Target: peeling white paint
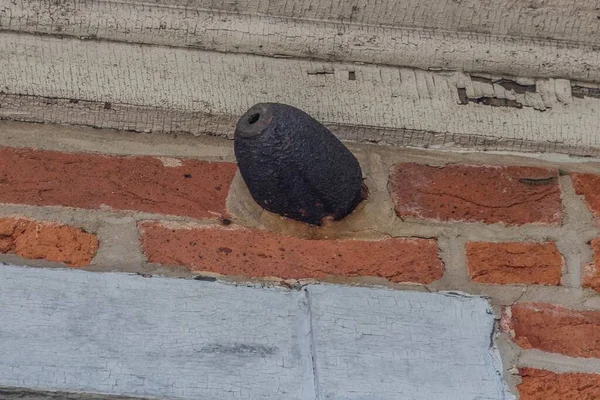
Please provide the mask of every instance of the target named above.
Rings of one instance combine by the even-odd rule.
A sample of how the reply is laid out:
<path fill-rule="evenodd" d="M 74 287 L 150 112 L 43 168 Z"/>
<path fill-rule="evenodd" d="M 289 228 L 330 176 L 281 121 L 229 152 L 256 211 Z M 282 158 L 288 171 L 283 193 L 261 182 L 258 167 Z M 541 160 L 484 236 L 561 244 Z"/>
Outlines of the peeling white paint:
<path fill-rule="evenodd" d="M 485 149 L 556 150 L 588 149 L 592 153 L 600 151 L 600 99 L 591 97 L 573 98 L 567 80 L 555 80 L 554 85 L 543 83 L 544 90 L 526 94 L 504 89 L 496 91 L 497 84 L 482 83 L 460 72 L 447 73 L 383 66 L 282 59 L 151 46 L 133 46 L 129 44 L 4 33 L 0 34 L 0 87 L 1 117 L 40 122 L 79 123 L 102 127 L 143 131 L 210 133 L 231 137 L 237 118 L 257 102 L 281 102 L 299 107 L 330 127 L 343 139 L 379 141 L 396 144 L 440 146 L 459 143 L 466 147 L 493 143 Z M 469 101 L 461 105 L 458 87 L 464 87 L 469 100 L 486 95 L 516 99 L 522 108 L 497 107 Z M 310 75 L 310 71 L 326 67 L 334 74 Z M 103 107 L 106 102 L 111 104 L 110 110 Z"/>
<path fill-rule="evenodd" d="M 50 2 L 44 0 L 0 1 L 0 24 L 3 29 L 22 32 L 68 35 L 86 39 L 99 39 L 174 46 L 183 46 L 216 51 L 288 56 L 387 64 L 423 68 L 459 70 L 533 76 L 576 78 L 589 81 L 600 78 L 598 54 L 594 46 L 598 46 L 597 2 L 590 0 L 571 2 L 562 1 L 484 0 L 445 1 L 431 0 L 390 0 L 358 3 L 354 1 L 322 0 L 316 2 L 308 0 L 221 2 L 206 0 L 163 0 L 159 1 L 69 0 Z"/>

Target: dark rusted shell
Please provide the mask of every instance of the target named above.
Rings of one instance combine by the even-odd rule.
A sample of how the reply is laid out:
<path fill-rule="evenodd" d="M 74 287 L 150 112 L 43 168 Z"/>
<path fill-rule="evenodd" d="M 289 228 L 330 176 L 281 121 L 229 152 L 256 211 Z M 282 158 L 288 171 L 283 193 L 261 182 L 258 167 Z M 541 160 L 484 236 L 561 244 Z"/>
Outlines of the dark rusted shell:
<path fill-rule="evenodd" d="M 320 226 L 323 220 L 328 217 L 338 220 L 352 212 L 362 199 L 362 171 L 356 158 L 328 129 L 306 113 L 291 106 L 275 103 L 262 103 L 254 106 L 241 117 L 236 127 L 235 136 L 235 153 L 241 174 L 254 200 L 267 210 L 294 219 Z"/>

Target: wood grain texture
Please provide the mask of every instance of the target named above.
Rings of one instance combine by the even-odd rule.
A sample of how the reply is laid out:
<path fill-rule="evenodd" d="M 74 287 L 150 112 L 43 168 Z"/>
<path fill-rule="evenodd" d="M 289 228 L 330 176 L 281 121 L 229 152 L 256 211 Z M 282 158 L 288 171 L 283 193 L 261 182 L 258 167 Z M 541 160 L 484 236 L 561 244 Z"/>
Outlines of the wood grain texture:
<path fill-rule="evenodd" d="M 497 36 L 547 39 L 576 43 L 599 44 L 597 17 L 599 12 L 597 0 L 583 0 L 576 2 L 561 0 L 466 0 L 460 1 L 442 0 L 386 0 L 373 2 L 334 0 L 279 0 L 271 1 L 251 0 L 242 2 L 232 1 L 226 2 L 211 0 L 152 0 L 143 2 L 128 0 L 121 7 L 128 7 L 129 13 L 112 22 L 115 27 L 122 27 L 122 18 L 126 16 L 139 22 L 138 12 L 159 7 L 181 9 L 192 15 L 198 11 L 208 11 L 222 15 L 246 15 L 252 17 L 262 15 L 297 20 L 320 20 L 342 22 L 346 24 L 416 28 L 456 32 L 472 32 Z M 14 21 L 12 25 L 31 26 L 42 24 L 54 17 L 55 25 L 69 25 L 67 17 L 81 18 L 87 10 L 100 10 L 118 6 L 118 0 L 64 0 L 53 2 L 38 0 L 22 0 L 18 2 L 3 0 L 5 5 L 3 15 Z M 168 29 L 168 20 L 157 21 L 156 28 Z M 201 20 L 193 24 L 197 27 L 209 21 Z M 41 14 L 50 10 L 51 15 L 46 17 Z M 30 18 L 25 17 L 29 12 Z"/>
<path fill-rule="evenodd" d="M 346 399 L 426 399 L 430 400 L 463 398 L 514 399 L 504 388 L 497 349 L 489 346 L 495 320 L 487 302 L 481 298 L 444 294 L 429 294 L 325 285 L 297 291 L 236 286 L 217 283 L 106 273 L 101 274 L 69 270 L 46 270 L 0 265 L 0 389 L 16 395 L 19 387 L 50 391 L 78 392 L 180 399 L 298 399 L 305 400 Z M 21 391 L 31 399 L 44 398 L 27 391 Z"/>
<path fill-rule="evenodd" d="M 493 312 L 485 299 L 458 294 L 432 294 L 329 286 L 312 286 L 308 289 L 311 310 L 318 392 L 321 399 L 342 400 L 358 399 L 381 400 L 500 399 L 504 400 L 515 399 L 502 381 L 500 360 L 489 334 L 494 326 Z"/>
<path fill-rule="evenodd" d="M 466 0 L 459 1 L 445 0 L 384 0 L 372 2 L 366 2 L 358 0 L 321 0 L 317 2 L 310 0 L 276 0 L 267 2 L 262 0 L 234 1 L 225 2 L 216 0 L 151 0 L 141 4 L 152 4 L 186 8 L 224 11 L 229 13 L 254 15 L 259 14 L 280 16 L 290 18 L 343 21 L 349 23 L 389 26 L 402 26 L 416 28 L 431 28 L 436 30 L 481 32 L 496 35 L 548 38 L 570 41 L 581 41 L 585 40 L 598 43 L 599 37 L 589 37 L 598 32 L 597 20 L 598 8 L 598 0 L 581 0 L 575 3 L 567 0 Z"/>
<path fill-rule="evenodd" d="M 519 76 L 556 77 L 600 82 L 600 63 L 597 48 L 600 44 L 597 3 L 591 0 L 569 4 L 564 1 L 525 1 L 521 0 L 485 1 L 389 0 L 378 2 L 365 2 L 330 0 L 316 2 L 305 0 L 279 1 L 218 2 L 202 0 L 182 1 L 153 1 L 149 2 L 102 0 L 0 0 L 0 28 L 12 31 L 72 36 L 84 39 L 95 39 L 198 48 L 216 51 L 312 58 L 333 61 L 352 61 L 420 68 L 486 72 Z"/>
<path fill-rule="evenodd" d="M 488 78 L 472 77 L 459 72 L 430 72 L 406 68 L 301 60 L 290 60 L 248 55 L 222 53 L 156 46 L 144 46 L 2 32 L 0 36 L 0 92 L 0 118 L 34 122 L 72 123 L 125 130 L 204 133 L 231 137 L 236 119 L 255 103 L 269 101 L 288 103 L 303 109 L 330 127 L 343 139 L 427 146 L 458 146 L 527 151 L 553 151 L 595 155 L 600 147 L 598 111 L 600 99 L 590 96 L 573 97 L 570 81 L 561 79 L 524 79 L 515 89 L 492 76 Z M 502 102 L 519 106 L 492 106 Z"/>

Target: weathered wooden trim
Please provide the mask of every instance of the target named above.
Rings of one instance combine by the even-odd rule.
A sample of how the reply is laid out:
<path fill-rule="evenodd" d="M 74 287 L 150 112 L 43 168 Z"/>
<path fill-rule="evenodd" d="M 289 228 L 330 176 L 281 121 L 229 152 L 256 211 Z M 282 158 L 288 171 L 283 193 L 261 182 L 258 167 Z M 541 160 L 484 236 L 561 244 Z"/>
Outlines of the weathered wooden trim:
<path fill-rule="evenodd" d="M 219 136 L 232 139 L 237 116 L 207 114 L 200 112 L 173 110 L 155 107 L 143 107 L 117 103 L 112 103 L 108 110 L 103 102 L 49 98 L 30 96 L 0 95 L 0 119 L 6 119 L 27 122 L 86 126 L 124 131 L 173 134 L 185 134 Z M 533 139 L 505 138 L 488 134 L 475 135 L 402 129 L 384 128 L 373 126 L 353 126 L 330 123 L 324 124 L 341 139 L 347 141 L 369 143 L 379 143 L 405 147 L 460 149 L 491 151 L 514 151 L 534 153 L 546 152 L 595 157 L 600 156 L 600 146 L 591 147 L 583 143 L 546 142 Z"/>
<path fill-rule="evenodd" d="M 281 102 L 300 107 L 331 127 L 342 139 L 422 146 L 458 146 L 503 150 L 567 152 L 582 155 L 597 155 L 600 144 L 599 98 L 585 95 L 580 89 L 573 97 L 571 86 L 585 84 L 561 79 L 519 79 L 481 74 L 473 76 L 458 72 L 437 72 L 385 66 L 283 59 L 158 46 L 145 46 L 30 35 L 4 32 L 0 36 L 0 98 L 0 118 L 24 121 L 75 124 L 139 131 L 204 133 L 231 137 L 236 119 L 255 103 L 267 101 Z"/>
<path fill-rule="evenodd" d="M 574 42 L 598 43 L 598 0 L 580 0 L 575 3 L 563 0 L 464 0 L 458 1 L 442 0 L 385 0 L 372 2 L 337 0 L 321 0 L 317 2 L 310 0 L 276 0 L 267 2 L 260 0 L 252 0 L 241 2 L 226 2 L 210 0 L 152 0 L 144 4 L 158 4 L 224 11 L 232 13 L 273 15 L 291 18 L 327 20 L 331 20 L 370 25 L 395 26 L 462 32 L 477 32 L 500 36 L 549 38 Z"/>
<path fill-rule="evenodd" d="M 225 14 L 254 17 L 262 15 L 298 20 L 336 21 L 345 23 L 375 26 L 389 26 L 452 32 L 471 32 L 503 37 L 549 39 L 580 44 L 600 44 L 598 32 L 598 0 L 580 0 L 576 2 L 561 0 L 475 0 L 450 1 L 428 0 L 386 0 L 371 2 L 336 0 L 276 0 L 267 2 L 260 0 L 249 0 L 242 2 L 206 0 L 150 0 L 146 1 L 126 0 L 65 0 L 49 3 L 38 0 L 24 0 L 16 3 L 9 0 L 3 0 L 2 15 L 13 20 L 12 26 L 29 27 L 43 24 L 54 19 L 56 25 L 78 24 L 80 17 L 85 21 L 85 14 L 109 11 L 113 9 L 129 10 L 113 21 L 112 26 L 122 27 L 121 23 L 126 17 L 138 24 L 138 29 L 149 22 L 143 20 L 144 14 L 161 7 L 180 9 L 189 16 L 201 17 L 203 11 L 223 14 L 212 14 L 221 17 Z M 159 14 L 154 13 L 156 28 L 169 29 L 170 19 L 158 20 Z M 197 28 L 210 21 L 199 19 L 192 25 Z M 101 30 L 103 24 L 92 24 Z"/>
<path fill-rule="evenodd" d="M 466 295 L 318 285 L 291 291 L 280 288 L 265 288 L 190 280 L 54 269 L 37 269 L 0 265 L 0 387 L 23 387 L 35 390 L 184 399 L 236 399 L 311 400 L 328 398 L 403 399 L 427 400 L 439 397 L 456 398 L 463 396 L 496 400 L 514 400 L 504 384 L 498 351 L 493 343 L 494 316 L 489 304 L 484 298 Z M 72 400 L 94 400 L 99 397 L 76 397 Z"/>
<path fill-rule="evenodd" d="M 306 0 L 264 2 L 253 0 L 243 4 L 197 0 L 180 4 L 176 1 L 143 3 L 130 1 L 100 0 L 66 0 L 55 2 L 40 0 L 0 0 L 0 30 L 73 36 L 84 39 L 106 40 L 188 47 L 217 51 L 370 63 L 420 68 L 482 72 L 520 76 L 564 78 L 600 82 L 600 40 L 596 4 L 591 0 L 565 6 L 563 1 L 555 0 L 534 5 L 521 0 L 483 1 L 391 0 L 361 3 L 333 0 L 315 2 Z"/>

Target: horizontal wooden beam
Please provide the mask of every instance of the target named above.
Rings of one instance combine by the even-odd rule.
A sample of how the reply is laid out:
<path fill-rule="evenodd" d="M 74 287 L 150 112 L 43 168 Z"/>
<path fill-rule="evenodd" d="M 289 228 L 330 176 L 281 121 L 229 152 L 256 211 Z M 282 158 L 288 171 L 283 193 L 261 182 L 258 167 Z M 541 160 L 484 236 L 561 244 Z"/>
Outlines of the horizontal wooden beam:
<path fill-rule="evenodd" d="M 57 2 L 41 0 L 0 0 L 0 28 L 9 31 L 73 36 L 77 38 L 188 47 L 215 51 L 392 65 L 424 69 L 484 72 L 517 76 L 564 78 L 600 82 L 600 57 L 597 50 L 600 45 L 597 4 L 593 0 L 571 3 L 562 0 L 540 1 L 507 0 L 491 1 L 388 0 L 375 2 L 324 0 L 318 2 L 306 0 L 279 1 L 217 2 L 205 0 L 144 2 L 104 0 L 68 0 Z"/>
<path fill-rule="evenodd" d="M 266 16 L 285 18 L 289 20 L 332 21 L 360 25 L 398 27 L 417 29 L 427 29 L 450 32 L 469 32 L 516 38 L 533 38 L 543 40 L 554 40 L 580 44 L 600 44 L 597 18 L 600 12 L 597 0 L 581 0 L 574 2 L 563 0 L 472 0 L 450 1 L 428 0 L 384 0 L 369 2 L 354 0 L 274 0 L 267 2 L 260 0 L 248 0 L 243 2 L 204 0 L 152 0 L 148 1 L 124 0 L 65 0 L 58 2 L 45 2 L 41 0 L 24 0 L 17 2 L 3 0 L 0 15 L 22 28 L 43 25 L 53 20 L 64 28 L 74 24 L 78 18 L 87 18 L 84 14 L 106 12 L 113 16 L 117 10 L 129 10 L 128 14 L 118 16 L 111 24 L 116 28 L 122 28 L 127 17 L 141 29 L 147 22 L 143 17 L 153 15 L 157 26 L 169 30 L 171 19 L 159 20 L 155 10 L 163 8 L 179 9 L 190 17 L 201 17 L 203 12 L 209 12 L 249 17 Z M 193 24 L 197 29 L 205 23 L 211 24 L 216 22 L 198 18 Z M 94 27 L 102 29 L 101 23 Z"/>
<path fill-rule="evenodd" d="M 427 71 L 386 66 L 304 60 L 291 60 L 251 55 L 230 54 L 189 49 L 100 41 L 82 41 L 77 39 L 3 32 L 0 38 L 0 118 L 34 122 L 78 124 L 126 130 L 221 135 L 231 138 L 237 118 L 257 102 L 280 102 L 298 106 L 329 126 L 342 139 L 417 146 L 462 147 L 496 150 L 549 151 L 583 155 L 600 155 L 600 91 L 598 85 L 560 79 L 522 79 L 494 75 Z"/>

